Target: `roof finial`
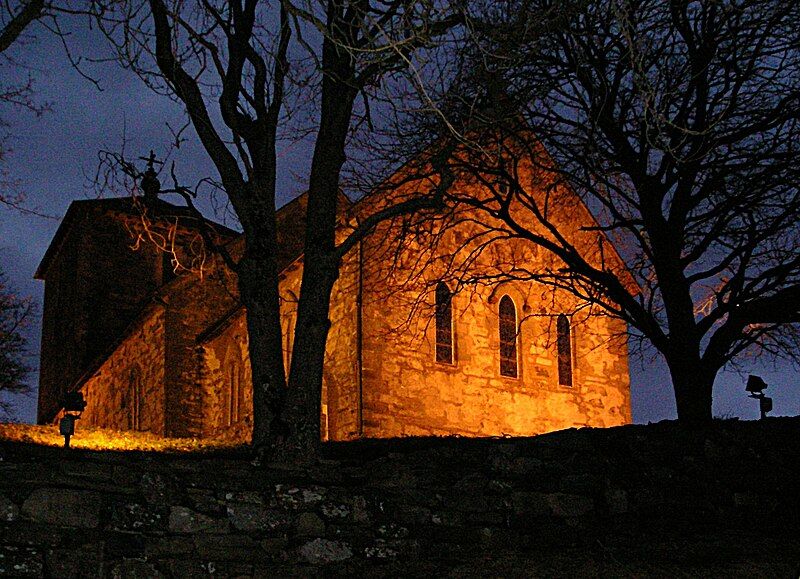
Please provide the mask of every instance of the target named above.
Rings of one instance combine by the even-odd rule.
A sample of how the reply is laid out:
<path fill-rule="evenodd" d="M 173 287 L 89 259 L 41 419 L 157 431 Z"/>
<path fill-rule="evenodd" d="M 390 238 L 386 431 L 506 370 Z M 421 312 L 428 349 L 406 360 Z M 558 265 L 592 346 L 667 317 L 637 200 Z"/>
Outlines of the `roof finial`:
<path fill-rule="evenodd" d="M 141 181 L 140 186 L 144 194 L 145 200 L 150 201 L 156 200 L 160 189 L 160 185 L 154 165 L 157 161 L 153 150 L 151 150 L 148 158 L 147 159 L 148 164 L 147 169 L 144 174 Z"/>

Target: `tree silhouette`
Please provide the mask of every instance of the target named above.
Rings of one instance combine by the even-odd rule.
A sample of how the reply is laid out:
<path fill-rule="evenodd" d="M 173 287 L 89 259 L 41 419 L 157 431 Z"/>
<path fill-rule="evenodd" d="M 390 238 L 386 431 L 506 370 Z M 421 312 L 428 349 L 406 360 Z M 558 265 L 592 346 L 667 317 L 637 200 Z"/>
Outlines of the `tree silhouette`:
<path fill-rule="evenodd" d="M 197 4 L 153 0 L 97 3 L 96 21 L 117 49 L 120 61 L 138 74 L 150 87 L 182 103 L 195 133 L 218 171 L 218 182 L 242 225 L 245 249 L 239 259 L 223 253 L 227 264 L 237 273 L 241 299 L 246 308 L 254 393 L 254 444 L 300 458 L 313 455 L 318 444 L 322 369 L 329 324 L 329 299 L 343 256 L 381 220 L 437 205 L 447 184 L 446 176 L 416 197 L 382 209 L 360 220 L 343 240 L 336 237 L 340 198 L 340 174 L 359 95 L 367 115 L 370 90 L 379 85 L 383 75 L 405 70 L 412 56 L 461 22 L 459 3 L 371 2 L 364 0 L 333 0 L 329 2 L 268 2 L 232 0 Z M 311 102 L 315 148 L 308 176 L 308 195 L 302 277 L 291 362 L 287 372 L 282 351 L 276 218 L 276 144 L 293 111 Z"/>
<path fill-rule="evenodd" d="M 31 387 L 24 381 L 30 370 L 24 358 L 27 352 L 27 341 L 22 331 L 32 311 L 32 303 L 30 299 L 20 298 L 9 285 L 5 273 L 0 268 L 0 393 L 7 393 L 16 394 L 28 392 Z M 6 415 L 11 413 L 11 404 L 6 400 L 0 400 L 0 411 Z"/>
<path fill-rule="evenodd" d="M 574 3 L 523 0 L 499 3 L 474 27 L 476 44 L 462 54 L 461 73 L 438 100 L 450 123 L 440 138 L 460 143 L 451 165 L 458 179 L 470 178 L 488 191 L 484 199 L 471 199 L 452 191 L 451 202 L 480 211 L 486 227 L 546 249 L 553 261 L 537 271 L 513 272 L 567 290 L 625 320 L 633 332 L 662 353 L 670 370 L 680 421 L 703 424 L 711 419 L 712 387 L 718 371 L 748 354 L 800 359 L 800 154 L 800 7 L 796 3 L 767 0 L 708 2 L 644 0 Z M 530 15 L 560 7 L 562 25 L 530 35 Z M 588 208 L 598 224 L 566 233 L 563 218 Z M 613 241 L 627 268 L 615 267 L 605 235 Z"/>

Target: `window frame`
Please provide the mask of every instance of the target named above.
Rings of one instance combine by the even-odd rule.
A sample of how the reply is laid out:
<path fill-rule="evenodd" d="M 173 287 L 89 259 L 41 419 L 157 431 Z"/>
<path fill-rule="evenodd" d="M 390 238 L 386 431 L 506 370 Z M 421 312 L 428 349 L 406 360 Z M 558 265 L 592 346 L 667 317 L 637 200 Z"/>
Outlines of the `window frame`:
<path fill-rule="evenodd" d="M 456 366 L 455 335 L 455 326 L 453 312 L 453 302 L 454 294 L 446 283 L 440 281 L 436 286 L 434 294 L 434 327 L 435 331 L 434 348 L 434 358 L 436 363 L 451 366 Z M 440 291 L 443 287 L 447 294 L 447 302 L 446 307 L 449 324 L 449 345 L 439 341 L 440 331 Z M 440 359 L 440 345 L 443 347 L 449 347 L 449 360 L 445 359 Z"/>
<path fill-rule="evenodd" d="M 573 335 L 572 326 L 569 316 L 561 312 L 556 319 L 556 348 L 557 378 L 558 386 L 563 387 L 570 388 L 574 387 L 575 378 L 574 375 L 575 368 L 574 361 Z"/>

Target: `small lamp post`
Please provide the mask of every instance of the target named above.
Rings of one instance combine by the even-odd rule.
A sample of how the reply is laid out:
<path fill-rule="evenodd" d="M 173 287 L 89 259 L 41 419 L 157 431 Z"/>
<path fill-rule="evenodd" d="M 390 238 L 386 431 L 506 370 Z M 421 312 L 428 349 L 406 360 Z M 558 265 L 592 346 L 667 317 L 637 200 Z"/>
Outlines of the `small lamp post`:
<path fill-rule="evenodd" d="M 82 412 L 85 408 L 87 404 L 82 393 L 77 391 L 65 394 L 62 404 L 65 412 L 59 423 L 59 433 L 64 436 L 65 440 L 64 448 L 70 448 L 70 439 L 75 431 L 75 421 L 80 418 Z"/>
<path fill-rule="evenodd" d="M 749 392 L 749 397 L 759 400 L 760 415 L 761 419 L 766 419 L 767 413 L 773 409 L 772 398 L 766 396 L 763 392 L 768 386 L 761 377 L 754 375 L 749 375 L 746 387 L 746 391 Z"/>

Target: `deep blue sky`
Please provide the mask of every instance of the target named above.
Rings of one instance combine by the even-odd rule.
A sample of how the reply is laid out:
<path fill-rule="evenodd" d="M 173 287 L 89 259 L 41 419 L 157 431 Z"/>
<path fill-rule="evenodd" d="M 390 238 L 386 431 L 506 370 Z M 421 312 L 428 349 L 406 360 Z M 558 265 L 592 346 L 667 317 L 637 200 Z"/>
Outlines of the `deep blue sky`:
<path fill-rule="evenodd" d="M 149 92 L 133 74 L 111 64 L 87 66 L 86 70 L 101 81 L 102 92 L 71 68 L 60 46 L 54 39 L 43 37 L 16 48 L 13 55 L 30 66 L 30 70 L 2 63 L 3 83 L 32 75 L 36 81 L 39 101 L 51 103 L 52 111 L 40 117 L 6 107 L 0 113 L 9 126 L 14 151 L 4 166 L 26 192 L 28 206 L 56 218 L 52 219 L 23 214 L 0 207 L 0 260 L 14 286 L 23 294 L 32 296 L 42 306 L 43 283 L 33 280 L 33 274 L 71 200 L 98 196 L 90 183 L 96 169 L 99 149 L 119 151 L 124 136 L 130 156 L 146 155 L 149 150 L 163 151 L 171 138 L 166 122 L 174 126 L 182 125 L 180 110 L 167 99 Z M 675 418 L 674 401 L 668 376 L 662 361 L 657 359 L 630 362 L 634 421 L 642 423 Z M 758 372 L 771 386 L 766 392 L 774 398 L 775 415 L 800 415 L 800 387 L 796 371 L 785 364 L 776 367 L 759 365 L 743 361 L 745 371 Z M 757 404 L 744 396 L 743 377 L 731 371 L 719 375 L 715 388 L 714 414 L 752 419 L 757 417 Z M 279 189 L 282 201 L 287 201 L 303 190 L 303 168 L 308 166 L 309 148 L 306 142 L 282 150 Z M 215 172 L 197 143 L 193 132 L 188 131 L 189 142 L 182 146 L 177 156 L 179 174 L 188 182 Z M 15 399 L 19 420 L 31 422 L 35 420 L 35 392 L 32 397 Z M 76 35 L 71 40 L 77 53 L 88 54 L 91 46 L 100 44 L 99 38 Z M 30 329 L 30 340 L 35 362 L 38 355 L 40 326 L 38 315 Z M 38 376 L 33 375 L 30 380 L 35 384 Z"/>

